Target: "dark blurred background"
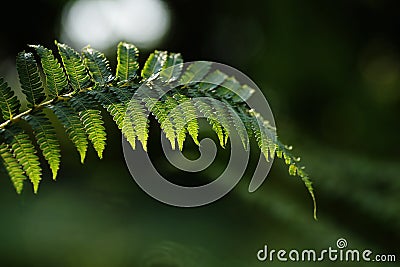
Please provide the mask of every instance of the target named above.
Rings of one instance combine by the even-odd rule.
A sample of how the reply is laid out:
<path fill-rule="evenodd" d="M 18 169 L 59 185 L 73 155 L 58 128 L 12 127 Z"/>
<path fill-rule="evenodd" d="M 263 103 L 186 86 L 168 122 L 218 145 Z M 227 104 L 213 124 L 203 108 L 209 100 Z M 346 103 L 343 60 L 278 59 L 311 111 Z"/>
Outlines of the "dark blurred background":
<path fill-rule="evenodd" d="M 141 51 L 141 64 L 153 49 L 181 52 L 185 60 L 206 60 L 224 63 L 239 69 L 255 81 L 265 94 L 273 111 L 281 140 L 294 146 L 294 153 L 301 156 L 314 183 L 318 204 L 318 221 L 313 221 L 311 200 L 300 179 L 290 177 L 284 164 L 277 160 L 263 187 L 250 195 L 247 191 L 251 170 L 235 189 L 222 199 L 210 205 L 192 209 L 175 208 L 160 203 L 143 193 L 130 176 L 124 161 L 121 145 L 121 137 L 110 118 L 106 116 L 108 143 L 103 160 L 97 159 L 93 150 L 89 151 L 85 165 L 80 165 L 78 155 L 60 128 L 63 152 L 61 171 L 55 183 L 46 172 L 38 194 L 34 196 L 28 182 L 22 195 L 18 196 L 5 176 L 0 181 L 0 266 L 150 266 L 154 267 L 193 266 L 283 266 L 278 262 L 258 263 L 255 253 L 265 244 L 274 249 L 323 249 L 335 245 L 338 238 L 346 238 L 350 248 L 369 249 L 382 254 L 395 254 L 399 262 L 400 224 L 399 135 L 400 93 L 400 21 L 398 1 L 375 0 L 233 1 L 189 1 L 133 0 L 97 1 L 40 0 L 36 1 L 8 1 L 0 17 L 0 74 L 18 89 L 15 59 L 17 52 L 28 49 L 27 44 L 39 43 L 54 49 L 54 40 L 66 42 L 78 50 L 88 43 L 105 52 L 115 67 L 116 45 L 121 39 L 135 43 Z M 152 154 L 157 159 L 158 139 L 156 129 L 152 129 Z M 325 261 L 317 264 L 328 266 L 338 263 Z M 360 263 L 339 263 L 348 266 L 360 266 Z M 292 264 L 309 266 L 314 264 L 305 262 Z M 399 266 L 387 262 L 384 266 Z"/>

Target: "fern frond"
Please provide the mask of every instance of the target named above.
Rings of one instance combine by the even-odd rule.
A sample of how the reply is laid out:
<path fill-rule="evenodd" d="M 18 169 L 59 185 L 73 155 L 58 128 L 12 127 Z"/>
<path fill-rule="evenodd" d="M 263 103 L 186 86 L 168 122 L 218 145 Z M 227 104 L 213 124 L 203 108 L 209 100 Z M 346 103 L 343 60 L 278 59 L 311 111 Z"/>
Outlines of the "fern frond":
<path fill-rule="evenodd" d="M 71 85 L 75 92 L 78 92 L 90 85 L 90 77 L 88 73 L 81 57 L 78 52 L 73 49 L 67 45 L 56 42 L 62 61 L 68 77 Z"/>
<path fill-rule="evenodd" d="M 55 130 L 49 119 L 45 115 L 42 111 L 38 111 L 34 113 L 25 117 L 25 120 L 30 124 L 32 128 L 38 144 L 42 152 L 44 157 L 47 161 L 49 165 L 53 175 L 53 179 L 56 179 L 60 164 L 60 159 L 61 155 L 59 142 L 58 142 Z"/>
<path fill-rule="evenodd" d="M 49 97 L 54 98 L 63 95 L 69 91 L 69 87 L 67 79 L 63 69 L 57 59 L 53 55 L 52 51 L 40 45 L 30 45 L 35 49 L 41 60 L 41 65 L 45 76 L 45 80 L 48 91 Z"/>
<path fill-rule="evenodd" d="M 88 45 L 82 49 L 82 53 L 84 58 L 84 62 L 86 65 L 94 81 L 99 84 L 103 85 L 113 80 L 114 78 L 108 61 L 104 54 L 92 48 Z"/>
<path fill-rule="evenodd" d="M 180 53 L 170 53 L 163 67 L 163 69 L 160 74 L 161 78 L 164 83 L 170 83 L 175 81 L 178 80 L 182 72 L 183 64 L 183 60 Z"/>
<path fill-rule="evenodd" d="M 154 98 L 148 97 L 143 99 L 144 102 L 149 111 L 153 113 L 159 123 L 161 128 L 165 134 L 168 140 L 170 141 L 172 149 L 175 149 L 175 139 L 176 137 L 173 123 L 172 122 L 168 113 L 167 108 L 165 103 Z"/>
<path fill-rule="evenodd" d="M 43 91 L 44 90 L 42 84 L 37 64 L 32 53 L 27 53 L 23 51 L 17 55 L 16 65 L 22 90 L 25 95 L 28 102 L 28 107 L 34 107 L 42 102 L 46 97 Z"/>
<path fill-rule="evenodd" d="M 83 163 L 85 158 L 88 145 L 87 137 L 84 126 L 81 122 L 79 117 L 71 107 L 67 103 L 63 102 L 59 102 L 49 107 L 57 117 L 65 129 L 68 136 L 73 143 L 77 150 L 80 155 L 81 162 Z"/>
<path fill-rule="evenodd" d="M 118 45 L 117 56 L 117 64 L 116 75 L 119 81 L 124 81 L 132 79 L 137 76 L 137 71 L 139 68 L 138 58 L 139 56 L 139 51 L 135 45 L 124 42 L 120 42 Z"/>
<path fill-rule="evenodd" d="M 3 165 L 10 177 L 12 183 L 17 193 L 20 194 L 22 191 L 24 182 L 27 178 L 24 171 L 23 171 L 22 167 L 17 160 L 13 155 L 9 146 L 3 143 L 1 144 L 0 145 L 0 161 Z"/>
<path fill-rule="evenodd" d="M 144 79 L 148 79 L 161 71 L 167 59 L 167 52 L 165 51 L 159 51 L 157 50 L 152 53 L 151 54 L 146 61 L 141 73 L 142 78 Z"/>
<path fill-rule="evenodd" d="M 2 116 L 4 120 L 11 120 L 19 111 L 20 106 L 21 106 L 19 101 L 17 97 L 8 85 L 6 81 L 4 81 L 4 79 L 0 77 L 0 106 L 2 114 Z"/>
<path fill-rule="evenodd" d="M 17 68 L 22 90 L 28 100 L 28 109 L 20 112 L 20 102 L 4 80 L 0 77 L 0 108 L 3 120 L 0 127 L 0 155 L 0 164 L 7 172 L 18 193 L 22 191 L 23 181 L 28 178 L 33 184 L 35 194 L 41 179 L 42 171 L 36 149 L 30 138 L 30 132 L 25 132 L 21 127 L 21 121 L 27 121 L 33 131 L 33 135 L 45 159 L 48 163 L 55 179 L 60 166 L 61 152 L 54 127 L 43 111 L 47 108 L 51 109 L 60 122 L 79 153 L 83 164 L 90 140 L 100 159 L 106 146 L 106 134 L 100 108 L 106 109 L 132 147 L 136 147 L 136 138 L 147 150 L 148 130 L 149 126 L 148 113 L 153 113 L 174 150 L 176 145 L 182 150 L 187 133 L 198 144 L 199 126 L 197 118 L 199 114 L 203 114 L 218 137 L 221 146 L 225 147 L 229 137 L 236 132 L 247 150 L 249 145 L 247 135 L 254 136 L 261 151 L 267 161 L 276 156 L 284 159 L 289 168 L 289 174 L 301 177 L 313 199 L 315 209 L 315 198 L 311 182 L 308 175 L 300 165 L 299 160 L 290 153 L 290 149 L 282 144 L 277 138 L 276 131 L 260 114 L 249 108 L 245 101 L 256 91 L 247 85 L 241 85 L 237 79 L 217 70 L 211 72 L 212 62 L 196 62 L 189 64 L 185 70 L 181 54 L 155 50 L 147 59 L 139 75 L 138 50 L 134 45 L 123 42 L 118 43 L 117 67 L 115 77 L 104 54 L 88 46 L 82 49 L 82 55 L 67 45 L 56 42 L 62 65 L 54 56 L 52 51 L 40 45 L 31 45 L 39 56 L 41 64 L 38 66 L 32 53 L 20 52 L 17 57 Z M 40 74 L 40 66 L 43 71 L 49 100 L 47 100 Z"/>
<path fill-rule="evenodd" d="M 28 177 L 32 183 L 33 187 L 34 193 L 37 193 L 39 184 L 41 179 L 41 169 L 39 159 L 35 148 L 28 136 L 20 127 L 16 125 L 12 125 L 12 126 L 4 130 L 6 142 L 11 148 L 14 156 L 22 167 Z"/>
<path fill-rule="evenodd" d="M 86 132 L 90 141 L 92 142 L 93 146 L 97 153 L 100 160 L 106 145 L 106 134 L 105 129 L 103 125 L 104 123 L 102 119 L 100 110 L 97 109 L 94 100 L 89 96 L 91 95 L 81 93 L 77 95 L 70 100 L 72 108 L 78 113 L 81 121 L 84 126 Z"/>
<path fill-rule="evenodd" d="M 200 81 L 200 80 L 206 76 L 209 71 L 211 67 L 211 62 L 203 61 L 197 61 L 189 65 L 182 75 L 180 81 L 180 83 L 185 85 L 186 87 L 191 84 L 191 83 Z"/>

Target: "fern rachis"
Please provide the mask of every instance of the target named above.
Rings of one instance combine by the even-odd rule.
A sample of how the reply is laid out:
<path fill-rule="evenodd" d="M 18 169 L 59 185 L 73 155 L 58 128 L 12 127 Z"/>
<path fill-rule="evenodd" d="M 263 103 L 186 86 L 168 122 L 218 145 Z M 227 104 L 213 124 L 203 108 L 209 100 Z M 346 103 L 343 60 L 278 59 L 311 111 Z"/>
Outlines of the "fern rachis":
<path fill-rule="evenodd" d="M 42 169 L 34 143 L 37 143 L 44 158 L 48 163 L 55 179 L 59 169 L 61 157 L 60 149 L 53 125 L 43 113 L 43 109 L 47 109 L 54 113 L 79 153 L 83 163 L 90 142 L 101 159 L 106 143 L 106 130 L 100 113 L 102 109 L 106 110 L 135 150 L 137 139 L 146 151 L 149 123 L 147 113 L 153 113 L 174 150 L 176 140 L 180 150 L 188 133 L 198 145 L 198 114 L 204 115 L 219 138 L 221 146 L 225 146 L 232 131 L 237 131 L 246 149 L 248 145 L 245 139 L 246 131 L 255 137 L 259 147 L 267 160 L 277 156 L 284 159 L 289 166 L 289 174 L 301 177 L 315 202 L 311 182 L 296 158 L 292 156 L 287 147 L 281 144 L 277 138 L 275 130 L 255 111 L 246 106 L 245 100 L 253 93 L 252 89 L 246 85 L 242 85 L 233 77 L 229 77 L 220 71 L 210 71 L 210 65 L 204 62 L 196 62 L 183 69 L 181 55 L 164 51 L 156 51 L 149 56 L 141 71 L 138 62 L 138 50 L 134 45 L 122 42 L 117 46 L 117 66 L 115 75 L 105 55 L 87 45 L 80 53 L 67 45 L 56 42 L 61 63 L 54 56 L 51 50 L 39 45 L 31 45 L 32 52 L 20 52 L 17 57 L 17 68 L 23 93 L 28 101 L 28 109 L 20 111 L 21 104 L 14 93 L 4 80 L 0 77 L 0 107 L 2 118 L 0 125 L 0 159 L 1 167 L 9 176 L 19 194 L 25 180 L 30 180 L 36 193 L 42 176 Z M 166 84 L 182 84 L 165 93 L 153 79 L 158 76 Z M 27 132 L 20 127 L 21 121 L 27 121 L 37 142 L 32 142 Z M 140 93 L 136 89 L 149 80 L 149 87 Z M 206 101 L 196 101 L 197 97 L 208 97 Z M 33 52 L 37 53 L 40 63 L 36 62 Z M 39 74 L 41 69 L 44 75 L 44 82 Z M 166 93 L 161 98 L 157 95 Z M 240 126 L 245 125 L 245 132 Z"/>

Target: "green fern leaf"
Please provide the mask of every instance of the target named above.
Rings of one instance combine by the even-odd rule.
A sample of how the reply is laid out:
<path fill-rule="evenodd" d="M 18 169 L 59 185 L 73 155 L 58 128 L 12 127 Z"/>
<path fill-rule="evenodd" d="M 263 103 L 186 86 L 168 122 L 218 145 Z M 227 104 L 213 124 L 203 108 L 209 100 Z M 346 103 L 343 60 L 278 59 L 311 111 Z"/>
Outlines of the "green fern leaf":
<path fill-rule="evenodd" d="M 317 207 L 316 198 L 314 192 L 313 185 L 312 187 L 312 182 L 309 177 L 307 173 L 303 170 L 305 168 L 303 167 L 299 168 L 296 168 L 297 174 L 302 180 L 310 195 L 312 199 L 314 208 L 313 213 L 315 221 L 316 219 L 317 221 Z"/>
<path fill-rule="evenodd" d="M 50 121 L 45 115 L 44 113 L 39 111 L 25 117 L 25 120 L 30 124 L 32 128 L 38 144 L 42 152 L 44 157 L 47 161 L 49 165 L 53 175 L 53 179 L 56 179 L 60 164 L 60 156 L 61 158 L 60 150 L 60 146 L 56 134 L 55 130 Z"/>
<path fill-rule="evenodd" d="M 185 127 L 186 123 L 183 111 L 182 110 L 179 106 L 178 107 L 179 103 L 175 98 L 168 96 L 165 101 L 165 105 L 166 111 L 170 120 L 173 122 L 175 134 L 178 144 L 179 151 L 183 149 L 183 145 L 186 138 L 187 128 Z"/>
<path fill-rule="evenodd" d="M 221 147 L 225 148 L 224 137 L 224 131 L 222 125 L 218 122 L 217 117 L 212 109 L 212 107 L 202 99 L 194 99 L 194 103 L 199 112 L 204 115 L 207 119 L 207 120 L 216 134 L 220 142 Z"/>
<path fill-rule="evenodd" d="M 111 90 L 116 96 L 124 105 L 126 109 L 126 112 L 122 127 L 128 132 L 130 131 L 134 131 L 137 138 L 142 144 L 144 150 L 147 151 L 147 145 L 149 122 L 147 117 L 146 111 L 143 105 L 137 99 L 133 97 L 133 92 L 126 88 L 122 89 L 115 87 L 110 87 Z M 136 147 L 132 144 L 133 148 Z"/>
<path fill-rule="evenodd" d="M 59 62 L 53 55 L 52 51 L 40 45 L 30 45 L 35 49 L 41 60 L 41 63 L 45 77 L 45 79 L 49 97 L 54 98 L 63 95 L 69 91 L 69 87 L 68 83 L 67 78 Z"/>
<path fill-rule="evenodd" d="M 144 101 L 146 106 L 150 112 L 152 112 L 154 116 L 155 116 L 159 123 L 161 128 L 165 134 L 168 140 L 170 141 L 172 149 L 175 149 L 175 133 L 174 126 L 172 122 L 168 113 L 167 108 L 165 103 L 154 98 L 148 97 L 147 97 L 142 100 Z"/>
<path fill-rule="evenodd" d="M 168 57 L 162 71 L 161 71 L 160 75 L 164 83 L 170 83 L 175 81 L 178 80 L 181 74 L 183 66 L 183 60 L 180 53 L 171 53 Z"/>
<path fill-rule="evenodd" d="M 224 132 L 224 144 L 225 146 L 232 130 L 231 129 L 231 123 L 229 119 L 228 120 L 229 117 L 227 111 L 223 105 L 221 103 L 214 99 L 209 99 L 209 102 L 211 106 L 212 106 L 218 122 L 222 125 Z"/>
<path fill-rule="evenodd" d="M 67 45 L 56 42 L 60 55 L 71 85 L 75 92 L 78 92 L 90 85 L 90 77 L 79 53 Z"/>
<path fill-rule="evenodd" d="M 23 186 L 24 181 L 27 179 L 21 165 L 19 164 L 17 160 L 13 155 L 10 149 L 6 144 L 2 143 L 1 145 L 0 143 L 0 160 L 10 177 L 12 183 L 17 193 L 19 194 L 22 192 Z"/>
<path fill-rule="evenodd" d="M 294 176 L 298 175 L 297 176 L 301 178 L 309 193 L 312 199 L 314 208 L 314 219 L 317 219 L 316 213 L 317 211 L 316 199 L 315 196 L 313 186 L 308 174 L 304 171 L 305 167 L 304 166 L 300 166 L 300 158 L 296 157 L 293 156 L 289 151 L 293 149 L 290 145 L 289 147 L 284 145 L 278 140 L 276 140 L 276 153 L 279 158 L 284 158 L 285 164 L 289 165 L 289 169 L 288 170 L 290 175 Z"/>
<path fill-rule="evenodd" d="M 53 173 L 54 180 L 60 165 L 60 150 L 55 131 L 49 119 L 43 113 L 43 109 L 50 108 L 64 127 L 66 132 L 78 151 L 83 162 L 86 155 L 89 140 L 101 159 L 106 145 L 106 134 L 99 105 L 103 106 L 110 114 L 120 130 L 134 148 L 138 139 L 146 151 L 147 145 L 149 123 L 147 113 L 151 112 L 155 116 L 174 150 L 177 140 L 179 149 L 182 151 L 187 132 L 198 145 L 199 126 L 197 118 L 199 113 L 205 116 L 224 148 L 231 133 L 237 132 L 245 148 L 249 146 L 246 134 L 254 136 L 263 155 L 268 161 L 275 156 L 283 158 L 288 167 L 289 174 L 300 176 L 313 198 L 315 210 L 315 197 L 310 179 L 297 159 L 290 152 L 289 148 L 280 143 L 276 135 L 276 129 L 256 112 L 243 103 L 252 96 L 254 90 L 247 85 L 241 85 L 236 79 L 217 70 L 210 73 L 211 62 L 194 62 L 183 70 L 183 61 L 180 54 L 156 51 L 150 55 L 141 71 L 141 77 L 138 77 L 138 50 L 134 45 L 123 42 L 118 44 L 117 70 L 115 83 L 109 63 L 104 55 L 88 46 L 82 49 L 82 56 L 70 47 L 56 42 L 63 67 L 53 55 L 52 51 L 39 45 L 33 46 L 40 58 L 50 101 L 42 102 L 46 99 L 39 70 L 32 53 L 20 52 L 17 57 L 17 67 L 22 89 L 28 101 L 28 109 L 19 114 L 20 102 L 2 78 L 0 78 L 0 108 L 4 122 L 0 124 L 0 135 L 5 141 L 0 144 L 0 164 L 7 172 L 18 193 L 22 191 L 23 181 L 28 178 L 33 184 L 34 192 L 37 192 L 42 172 L 36 150 L 27 133 L 19 126 L 21 119 L 27 121 L 32 127 L 35 138 Z M 160 77 L 161 84 L 156 81 L 155 77 Z M 175 83 L 181 85 L 170 90 Z M 114 87 L 109 87 L 112 81 Z"/>
<path fill-rule="evenodd" d="M 134 150 L 135 148 L 136 134 L 133 126 L 129 127 L 125 123 L 126 109 L 127 111 L 126 105 L 120 102 L 119 101 L 116 96 L 111 93 L 104 90 L 100 91 L 96 90 L 91 92 L 94 96 L 110 114 L 119 129 L 120 129 L 131 145 Z"/>
<path fill-rule="evenodd" d="M 41 103 L 46 97 L 43 91 L 43 87 L 38 69 L 37 64 L 32 53 L 20 52 L 17 57 L 16 64 L 20 82 L 21 84 L 22 91 L 26 96 L 28 103 L 28 107 L 33 107 Z"/>
<path fill-rule="evenodd" d="M 83 57 L 84 57 L 84 61 L 91 75 L 96 83 L 103 85 L 113 80 L 114 78 L 109 63 L 104 54 L 94 49 L 87 45 L 82 51 Z"/>
<path fill-rule="evenodd" d="M 237 103 L 241 103 L 249 99 L 255 91 L 255 90 L 247 85 L 243 85 L 243 86 L 237 81 L 235 77 L 228 77 L 219 87 L 215 89 L 215 95 L 220 98 L 223 98 L 230 101 L 235 105 Z"/>
<path fill-rule="evenodd" d="M 19 111 L 20 105 L 19 99 L 18 101 L 17 96 L 14 95 L 14 93 L 3 78 L 0 77 L 0 107 L 4 120 L 11 120 L 15 114 L 16 115 Z"/>
<path fill-rule="evenodd" d="M 240 87 L 240 83 L 233 77 L 228 77 L 220 86 L 215 89 L 215 95 L 219 97 L 220 98 L 228 99 L 228 100 L 232 98 L 232 97 L 235 93 Z"/>
<path fill-rule="evenodd" d="M 238 112 L 231 107 L 227 102 L 225 102 L 224 109 L 225 109 L 229 119 L 230 125 L 233 125 L 238 135 L 242 142 L 242 144 L 245 150 L 248 150 L 249 146 L 249 141 L 248 139 L 246 126 L 242 121 L 239 116 Z"/>
<path fill-rule="evenodd" d="M 253 124 L 253 117 L 249 115 L 248 109 L 243 104 L 241 107 L 240 105 L 238 109 L 238 113 L 237 113 L 243 124 L 244 124 L 247 131 L 247 135 L 250 137 L 255 137 L 254 134 L 253 127 L 252 122 Z"/>
<path fill-rule="evenodd" d="M 137 76 L 137 71 L 139 68 L 138 58 L 139 56 L 139 51 L 135 45 L 124 42 L 120 42 L 118 45 L 117 56 L 117 67 L 116 74 L 119 81 L 124 81 L 132 79 Z"/>
<path fill-rule="evenodd" d="M 225 81 L 228 77 L 227 75 L 223 73 L 219 70 L 217 70 L 211 73 L 206 76 L 205 77 L 203 82 L 199 83 L 198 89 L 199 91 L 204 93 L 205 92 L 211 91 L 217 87 Z"/>
<path fill-rule="evenodd" d="M 175 94 L 174 97 L 177 100 L 179 104 L 179 108 L 181 111 L 185 121 L 187 122 L 187 130 L 189 134 L 192 138 L 195 143 L 195 144 L 199 145 L 198 137 L 199 127 L 197 119 L 197 112 L 196 107 L 195 107 L 193 102 L 189 98 L 184 95 L 180 94 Z"/>
<path fill-rule="evenodd" d="M 234 93 L 237 93 L 232 96 L 232 102 L 235 103 L 241 103 L 246 101 L 252 96 L 255 91 L 254 89 L 245 84 L 245 85 L 238 87 L 236 92 Z"/>
<path fill-rule="evenodd" d="M 274 158 L 274 156 L 278 147 L 278 143 L 275 129 L 270 126 L 269 122 L 265 121 L 261 116 L 261 115 L 253 111 L 250 115 L 253 117 L 250 119 L 252 126 L 253 132 L 256 138 L 257 143 L 266 160 L 268 161 Z"/>
<path fill-rule="evenodd" d="M 161 71 L 167 59 L 167 52 L 165 51 L 160 51 L 156 50 L 149 56 L 142 70 L 141 75 L 143 79 L 148 79 L 155 74 L 156 74 Z"/>
<path fill-rule="evenodd" d="M 59 102 L 54 105 L 50 106 L 50 108 L 64 127 L 68 136 L 73 143 L 77 150 L 80 155 L 81 161 L 83 163 L 85 158 L 88 145 L 85 129 L 79 118 L 75 113 L 75 112 L 67 103 L 63 102 Z"/>
<path fill-rule="evenodd" d="M 5 130 L 5 136 L 7 144 L 11 147 L 14 155 L 18 162 L 22 167 L 26 174 L 29 178 L 33 185 L 34 193 L 37 193 L 39 184 L 41 179 L 41 169 L 39 159 L 35 148 L 28 136 L 19 126 L 14 125 L 9 128 Z"/>
<path fill-rule="evenodd" d="M 100 110 L 96 109 L 95 101 L 87 94 L 80 93 L 82 94 L 77 95 L 71 99 L 71 104 L 73 109 L 78 112 L 80 119 L 84 126 L 86 132 L 90 141 L 92 142 L 93 146 L 97 153 L 100 160 L 106 145 L 106 134 L 105 129 L 103 125 L 104 123 L 102 119 Z"/>
<path fill-rule="evenodd" d="M 184 72 L 180 80 L 180 83 L 186 86 L 194 82 L 197 82 L 204 78 L 208 73 L 211 67 L 211 62 L 203 61 L 198 61 L 189 65 L 185 71 Z"/>
<path fill-rule="evenodd" d="M 144 150 L 147 151 L 147 146 L 148 132 L 149 122 L 147 118 L 147 115 L 142 105 L 139 101 L 135 99 L 131 99 L 127 107 L 127 116 L 125 121 L 124 122 L 124 128 L 128 127 L 129 128 L 134 129 L 136 135 L 138 139 L 142 144 Z M 129 118 L 129 120 L 126 119 Z"/>

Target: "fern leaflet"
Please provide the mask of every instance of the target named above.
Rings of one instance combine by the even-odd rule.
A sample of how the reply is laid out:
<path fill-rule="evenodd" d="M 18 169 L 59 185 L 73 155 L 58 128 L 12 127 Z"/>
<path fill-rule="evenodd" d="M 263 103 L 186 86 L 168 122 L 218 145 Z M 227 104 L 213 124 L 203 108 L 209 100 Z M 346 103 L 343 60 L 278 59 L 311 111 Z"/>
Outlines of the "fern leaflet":
<path fill-rule="evenodd" d="M 20 105 L 20 103 L 14 93 L 8 85 L 7 82 L 5 82 L 3 78 L 0 78 L 0 106 L 2 114 L 2 117 L 6 120 L 11 120 L 15 114 L 16 115 L 19 111 Z"/>
<path fill-rule="evenodd" d="M 61 158 L 60 149 L 60 145 L 59 145 L 55 130 L 52 125 L 49 119 L 45 116 L 43 112 L 39 111 L 29 115 L 27 115 L 25 119 L 30 124 L 32 128 L 38 144 L 43 153 L 44 157 L 48 162 L 53 175 L 53 179 L 56 180 L 58 170 L 60 165 L 60 156 Z"/>
<path fill-rule="evenodd" d="M 132 79 L 136 77 L 136 73 L 139 68 L 138 60 L 139 54 L 139 50 L 132 44 L 124 42 L 120 42 L 118 45 L 117 56 L 117 62 L 118 62 L 117 66 L 116 75 L 119 81 L 124 81 Z"/>
<path fill-rule="evenodd" d="M 0 155 L 1 161 L 2 163 L 9 175 L 12 183 L 17 193 L 19 194 L 21 193 L 23 188 L 23 184 L 26 179 L 25 173 L 21 167 L 21 166 L 10 150 L 9 146 L 3 143 L 4 144 L 0 144 Z"/>
<path fill-rule="evenodd" d="M 75 112 L 67 103 L 63 102 L 59 102 L 54 105 L 48 106 L 54 113 L 58 119 L 64 127 L 68 136 L 73 143 L 80 155 L 81 163 L 83 163 L 85 158 L 88 145 L 87 136 L 83 125 L 81 122 L 79 116 Z"/>
<path fill-rule="evenodd" d="M 35 148 L 28 136 L 19 126 L 14 125 L 9 128 L 4 130 L 5 138 L 7 143 L 11 148 L 13 153 L 19 164 L 20 164 L 33 185 L 34 192 L 37 193 L 38 188 L 41 178 L 41 171 L 39 159 Z"/>
<path fill-rule="evenodd" d="M 86 132 L 90 141 L 92 142 L 93 146 L 97 153 L 99 158 L 101 159 L 106 145 L 106 136 L 105 129 L 103 125 L 104 123 L 102 119 L 100 110 L 96 109 L 95 101 L 87 94 L 80 94 L 71 99 L 71 105 L 74 110 L 78 112 L 80 119 L 84 126 Z"/>
<path fill-rule="evenodd" d="M 104 54 L 94 49 L 89 46 L 85 46 L 87 47 L 83 48 L 82 53 L 84 57 L 84 61 L 87 67 L 95 82 L 101 84 L 99 85 L 103 85 L 113 80 L 114 79 L 109 63 Z"/>
<path fill-rule="evenodd" d="M 143 79 L 148 79 L 161 71 L 167 59 L 167 52 L 165 51 L 160 51 L 156 50 L 155 52 L 151 54 L 145 63 L 145 64 L 142 70 L 141 75 Z"/>
<path fill-rule="evenodd" d="M 72 87 L 76 93 L 89 86 L 90 82 L 90 78 L 82 59 L 78 52 L 73 49 L 67 45 L 56 42 L 68 77 Z"/>
<path fill-rule="evenodd" d="M 33 107 L 41 103 L 45 99 L 45 95 L 43 91 L 42 83 L 40 77 L 38 68 L 36 62 L 32 53 L 20 52 L 17 57 L 16 64 L 20 82 L 21 84 L 22 91 L 25 95 L 27 99 L 28 103 L 28 107 Z"/>
<path fill-rule="evenodd" d="M 45 75 L 46 84 L 48 91 L 48 95 L 52 98 L 62 95 L 68 92 L 69 88 L 67 78 L 60 64 L 56 58 L 54 58 L 52 51 L 40 45 L 30 45 L 35 49 L 41 60 L 41 64 L 43 71 Z"/>

